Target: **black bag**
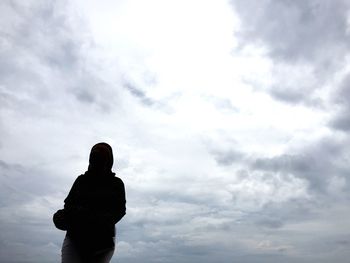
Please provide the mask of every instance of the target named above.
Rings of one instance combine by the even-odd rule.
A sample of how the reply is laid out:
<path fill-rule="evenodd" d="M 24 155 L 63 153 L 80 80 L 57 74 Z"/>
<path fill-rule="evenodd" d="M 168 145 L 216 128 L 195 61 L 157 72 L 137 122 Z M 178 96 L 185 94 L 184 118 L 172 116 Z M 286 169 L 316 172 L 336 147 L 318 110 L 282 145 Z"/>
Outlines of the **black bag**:
<path fill-rule="evenodd" d="M 66 231 L 68 227 L 67 224 L 67 217 L 64 209 L 59 209 L 53 216 L 53 221 L 56 227 L 57 228 L 61 230 Z"/>

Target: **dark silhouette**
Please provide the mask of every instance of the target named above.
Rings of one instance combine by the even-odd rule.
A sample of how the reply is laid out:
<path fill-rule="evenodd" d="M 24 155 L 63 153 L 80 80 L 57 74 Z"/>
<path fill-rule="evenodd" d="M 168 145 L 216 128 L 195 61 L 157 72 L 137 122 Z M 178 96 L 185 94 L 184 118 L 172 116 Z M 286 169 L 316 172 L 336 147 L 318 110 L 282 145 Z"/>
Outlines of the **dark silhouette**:
<path fill-rule="evenodd" d="M 115 224 L 125 215 L 126 209 L 125 191 L 123 181 L 112 172 L 113 160 L 113 154 L 111 146 L 106 143 L 98 143 L 92 147 L 89 160 L 88 170 L 83 174 L 77 177 L 68 195 L 64 201 L 64 209 L 59 210 L 54 214 L 53 219 L 55 225 L 58 229 L 67 231 L 66 235 L 62 248 L 62 263 L 66 263 L 109 262 L 114 252 L 115 244 Z"/>

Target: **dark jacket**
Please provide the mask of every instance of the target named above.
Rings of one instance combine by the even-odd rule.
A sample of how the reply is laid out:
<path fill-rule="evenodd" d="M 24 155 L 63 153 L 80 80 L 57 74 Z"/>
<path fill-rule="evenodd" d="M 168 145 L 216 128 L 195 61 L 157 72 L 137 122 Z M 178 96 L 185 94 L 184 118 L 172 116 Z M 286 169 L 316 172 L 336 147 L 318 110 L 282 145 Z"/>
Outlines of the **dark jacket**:
<path fill-rule="evenodd" d="M 124 184 L 121 179 L 117 177 L 111 172 L 107 174 L 99 175 L 88 171 L 84 174 L 79 176 L 74 183 L 65 201 L 64 209 L 67 220 L 67 234 L 76 244 L 82 251 L 96 251 L 106 249 L 114 246 L 113 237 L 115 237 L 115 224 L 126 214 L 126 204 Z"/>

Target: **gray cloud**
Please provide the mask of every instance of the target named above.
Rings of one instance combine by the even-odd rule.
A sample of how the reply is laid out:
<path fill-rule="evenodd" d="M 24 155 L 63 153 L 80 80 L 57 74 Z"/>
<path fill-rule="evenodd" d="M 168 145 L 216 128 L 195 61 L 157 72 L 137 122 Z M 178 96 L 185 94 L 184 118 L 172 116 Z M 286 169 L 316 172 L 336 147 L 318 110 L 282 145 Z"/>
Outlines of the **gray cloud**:
<path fill-rule="evenodd" d="M 216 134 L 212 134 L 212 137 L 206 135 L 203 139 L 203 143 L 206 147 L 211 156 L 213 156 L 217 164 L 221 166 L 229 166 L 235 164 L 242 163 L 245 161 L 246 155 L 241 150 L 239 145 L 237 141 L 232 138 L 231 134 L 224 130 L 219 130 Z M 210 98 L 209 101 L 215 101 L 217 98 Z"/>
<path fill-rule="evenodd" d="M 264 228 L 266 233 L 272 232 L 279 229 L 281 230 L 288 225 L 302 222 L 306 222 L 314 220 L 318 217 L 318 202 L 312 199 L 310 201 L 306 198 L 294 198 L 290 200 L 282 203 L 273 203 L 271 202 L 264 205 L 263 209 L 257 213 L 252 215 L 247 215 L 244 219 L 251 223 L 260 227 Z"/>
<path fill-rule="evenodd" d="M 286 0 L 282 1 L 241 1 L 237 0 L 232 2 L 243 23 L 243 28 L 239 35 L 246 41 L 260 41 L 268 46 L 270 55 L 275 58 L 284 60 L 290 63 L 302 61 L 312 63 L 319 61 L 322 65 L 316 65 L 328 69 L 332 65 L 339 62 L 348 51 L 349 39 L 347 20 L 348 16 L 348 3 L 342 0 L 332 1 L 290 1 Z"/>
<path fill-rule="evenodd" d="M 40 262 L 40 255 L 50 255 L 53 262 L 59 257 L 57 253 L 61 241 L 59 235 L 55 234 L 52 223 L 51 217 L 54 207 L 51 200 L 51 196 L 53 192 L 57 192 L 60 182 L 58 177 L 50 176 L 47 171 L 24 166 L 19 164 L 13 164 L 0 160 L 0 208 L 1 206 L 0 219 L 1 242 L 2 244 L 0 249 L 1 255 L 1 261 L 6 262 L 26 262 L 24 261 Z"/>
<path fill-rule="evenodd" d="M 299 153 L 286 154 L 271 158 L 259 158 L 253 161 L 250 168 L 266 171 L 270 171 L 275 173 L 290 174 L 308 180 L 310 189 L 315 191 L 324 193 L 327 192 L 331 179 L 335 176 L 339 176 L 348 180 L 346 166 L 346 156 L 348 152 L 344 144 L 330 138 L 326 138 L 313 145 L 310 145 L 305 148 Z"/>
<path fill-rule="evenodd" d="M 224 152 L 222 151 L 213 151 L 213 153 L 218 164 L 221 165 L 227 166 L 232 164 L 236 162 L 241 162 L 244 157 L 244 155 L 240 152 L 232 149 Z"/>
<path fill-rule="evenodd" d="M 127 90 L 130 95 L 134 98 L 136 98 L 137 103 L 141 103 L 142 105 L 152 109 L 160 111 L 167 114 L 170 114 L 174 112 L 172 105 L 173 101 L 176 101 L 181 94 L 177 93 L 170 94 L 167 96 L 156 99 L 148 95 L 147 89 L 151 87 L 156 82 L 155 79 L 147 75 L 145 75 L 140 86 L 137 81 L 125 80 L 123 82 L 122 87 Z"/>
<path fill-rule="evenodd" d="M 348 132 L 350 129 L 350 101 L 349 103 L 350 95 L 350 76 L 348 73 L 342 80 L 341 82 L 335 91 L 334 91 L 332 100 L 331 101 L 334 105 L 338 107 L 336 112 L 334 116 L 332 118 L 329 123 L 329 126 L 333 128 L 341 131 Z"/>
<path fill-rule="evenodd" d="M 335 118 L 331 120 L 330 125 L 331 127 L 341 131 L 348 132 L 350 129 L 350 120 L 349 111 L 347 110 L 343 110 L 339 112 L 338 113 L 336 117 L 335 115 Z"/>
<path fill-rule="evenodd" d="M 216 161 L 218 165 L 226 169 L 231 169 L 231 164 L 235 169 L 231 172 L 237 180 L 236 184 L 244 183 L 245 181 L 254 182 L 261 182 L 260 187 L 275 190 L 269 191 L 270 197 L 264 202 L 262 207 L 254 211 L 242 211 L 243 213 L 239 218 L 240 221 L 265 229 L 266 233 L 280 229 L 283 229 L 289 225 L 316 220 L 320 217 L 320 213 L 324 213 L 324 209 L 330 209 L 336 203 L 345 206 L 349 199 L 349 188 L 350 182 L 348 162 L 349 148 L 349 142 L 347 138 L 340 140 L 333 137 L 325 137 L 315 142 L 307 144 L 297 149 L 286 151 L 286 153 L 272 157 L 259 157 L 246 154 L 244 152 L 239 155 L 245 157 L 237 160 L 237 153 L 232 154 L 229 150 L 224 151 L 220 151 L 219 160 L 217 151 L 211 149 L 210 153 Z M 295 184 L 299 179 L 305 185 L 306 195 L 297 196 L 281 201 L 278 192 L 280 188 L 286 195 L 288 190 L 285 186 L 286 183 Z M 243 187 L 242 193 L 237 195 L 232 191 L 232 203 L 241 202 L 240 195 L 244 194 L 245 191 Z M 300 185 L 292 191 L 301 191 Z M 260 199 L 267 198 L 262 195 Z M 251 191 L 248 187 L 247 191 Z"/>
<path fill-rule="evenodd" d="M 269 92 L 271 96 L 278 100 L 292 104 L 296 104 L 303 103 L 309 106 L 320 108 L 324 107 L 323 100 L 318 97 L 312 94 L 314 86 L 305 84 L 300 84 L 307 80 L 303 79 L 298 81 L 296 80 L 289 81 L 289 80 L 282 81 L 278 84 L 273 84 L 275 85 L 270 88 Z M 295 83 L 299 82 L 299 84 Z"/>
<path fill-rule="evenodd" d="M 145 92 L 140 89 L 135 87 L 135 85 L 134 85 L 129 82 L 125 82 L 124 85 L 124 86 L 130 93 L 132 95 L 140 100 L 144 105 L 149 106 L 153 106 L 155 103 L 155 101 L 148 97 L 147 97 Z"/>
<path fill-rule="evenodd" d="M 266 48 L 268 56 L 273 61 L 272 80 L 270 87 L 257 83 L 253 84 L 258 90 L 262 88 L 270 93 L 272 97 L 292 104 L 303 103 L 313 107 L 323 107 L 322 98 L 315 92 L 325 88 L 328 81 L 333 78 L 334 74 L 345 65 L 345 58 L 349 51 L 349 43 L 348 16 L 349 4 L 344 0 L 330 1 L 285 1 L 266 0 L 257 2 L 234 0 L 232 3 L 242 23 L 242 27 L 237 34 L 242 46 L 249 44 Z"/>
<path fill-rule="evenodd" d="M 74 99 L 79 103 L 91 105 L 105 112 L 110 110 L 111 105 L 115 105 L 117 87 L 109 88 L 98 74 L 93 61 L 93 46 L 87 30 L 82 25 L 82 21 L 72 21 L 66 11 L 70 8 L 67 3 L 56 1 L 40 1 L 26 5 L 15 1 L 2 1 L 3 12 L 1 21 L 2 27 L 0 34 L 2 47 L 0 53 L 0 58 L 2 62 L 0 66 L 0 90 L 3 99 L 12 109 L 31 111 L 36 114 L 42 114 L 42 107 L 46 108 L 46 114 L 53 110 Z M 75 107 L 80 105 L 71 105 Z"/>
<path fill-rule="evenodd" d="M 10 200 L 17 202 L 28 201 L 28 198 L 32 198 L 35 196 L 39 196 L 51 193 L 56 188 L 55 186 L 56 182 L 54 177 L 50 180 L 40 180 L 44 177 L 45 171 L 43 170 L 37 169 L 20 165 L 21 164 L 11 164 L 4 161 L 0 159 L 0 171 L 2 184 L 1 184 L 3 196 L 7 198 L 1 198 L 1 202 L 7 203 L 7 205 L 11 206 Z M 33 181 L 37 182 L 34 184 L 30 183 Z M 47 177 L 50 175 L 46 175 L 46 179 Z"/>

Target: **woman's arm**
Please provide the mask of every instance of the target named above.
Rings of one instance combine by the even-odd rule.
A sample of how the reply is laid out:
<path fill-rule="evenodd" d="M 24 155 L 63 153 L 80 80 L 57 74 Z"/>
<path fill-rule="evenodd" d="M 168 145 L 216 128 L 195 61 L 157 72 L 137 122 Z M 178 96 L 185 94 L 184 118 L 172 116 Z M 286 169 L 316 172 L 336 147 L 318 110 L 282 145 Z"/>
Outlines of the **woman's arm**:
<path fill-rule="evenodd" d="M 98 212 L 91 215 L 97 224 L 102 224 L 114 225 L 122 219 L 126 213 L 126 206 L 125 189 L 124 184 L 120 178 L 114 178 L 113 186 L 110 190 L 108 197 L 108 201 L 103 210 Z"/>

